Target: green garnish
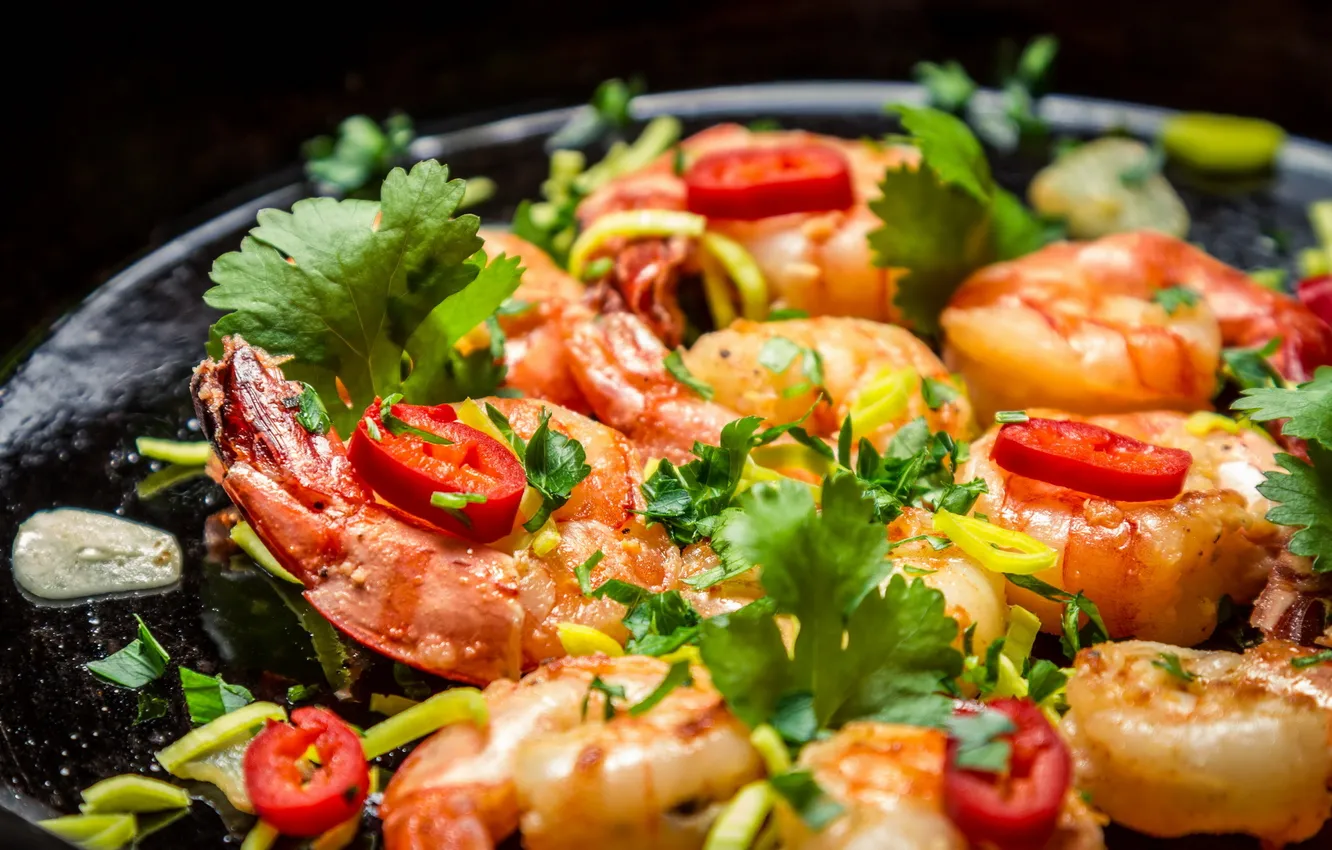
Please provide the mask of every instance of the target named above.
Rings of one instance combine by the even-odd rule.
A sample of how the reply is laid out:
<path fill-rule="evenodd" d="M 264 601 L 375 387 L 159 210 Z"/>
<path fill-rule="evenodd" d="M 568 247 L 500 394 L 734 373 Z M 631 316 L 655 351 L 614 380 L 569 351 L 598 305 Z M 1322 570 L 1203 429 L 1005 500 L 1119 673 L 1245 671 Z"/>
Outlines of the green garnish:
<path fill-rule="evenodd" d="M 412 120 L 403 113 L 388 117 L 382 128 L 365 115 L 352 116 L 342 121 L 338 128 L 336 140 L 325 135 L 308 141 L 304 147 L 306 175 L 326 192 L 335 192 L 352 197 L 374 197 L 374 191 L 391 169 L 406 157 L 409 145 L 415 137 Z"/>
<path fill-rule="evenodd" d="M 995 422 L 998 424 L 1010 424 L 1028 422 L 1030 418 L 1026 411 L 1016 410 L 1018 411 L 998 411 L 995 415 Z"/>
<path fill-rule="evenodd" d="M 250 691 L 242 686 L 227 683 L 219 677 L 209 676 L 181 666 L 179 670 L 180 679 L 191 721 L 197 725 L 206 724 L 222 716 L 252 703 L 254 698 Z"/>
<path fill-rule="evenodd" d="M 308 700 L 320 692 L 321 686 L 317 684 L 313 685 L 295 685 L 288 688 L 286 696 L 289 703 L 293 704 Z"/>
<path fill-rule="evenodd" d="M 623 700 L 627 697 L 623 686 L 607 683 L 598 676 L 594 676 L 590 683 L 581 706 L 581 718 L 586 719 L 589 705 L 593 693 L 598 692 L 604 694 L 604 719 L 608 721 L 614 718 L 616 713 L 615 700 Z"/>
<path fill-rule="evenodd" d="M 769 785 L 785 799 L 809 828 L 816 831 L 821 830 L 843 813 L 844 808 L 821 789 L 810 772 L 802 770 L 794 770 L 768 778 Z"/>
<path fill-rule="evenodd" d="M 1275 124 L 1258 119 L 1203 113 L 1186 113 L 1167 118 L 1161 126 L 1160 139 L 1170 157 L 1198 170 L 1217 173 L 1247 173 L 1271 168 L 1285 141 L 1285 132 Z"/>
<path fill-rule="evenodd" d="M 527 476 L 527 484 L 542 495 L 543 501 L 535 515 L 523 525 L 528 532 L 538 531 L 553 511 L 563 506 L 570 498 L 572 489 L 590 474 L 591 468 L 586 462 L 585 450 L 580 442 L 548 427 L 551 413 L 543 407 L 540 416 L 540 424 L 521 452 Z"/>
<path fill-rule="evenodd" d="M 663 700 L 672 691 L 679 687 L 686 687 L 692 685 L 693 681 L 690 669 L 690 662 L 686 660 L 673 662 L 667 673 L 657 687 L 641 701 L 628 709 L 629 716 L 638 716 L 650 710 Z"/>
<path fill-rule="evenodd" d="M 170 658 L 152 634 L 141 617 L 135 613 L 135 619 L 138 625 L 137 638 L 118 651 L 103 659 L 86 663 L 87 669 L 101 680 L 124 688 L 137 689 L 161 677 Z"/>
<path fill-rule="evenodd" d="M 487 497 L 483 495 L 474 493 L 436 491 L 432 493 L 430 500 L 431 505 L 444 511 L 467 527 L 471 528 L 471 519 L 463 512 L 468 504 L 479 504 L 487 502 Z"/>
<path fill-rule="evenodd" d="M 1161 173 L 1165 163 L 1166 156 L 1164 148 L 1158 140 L 1149 148 L 1146 156 L 1137 164 L 1124 169 L 1119 176 L 1121 182 L 1124 186 L 1132 188 L 1141 187 L 1151 177 Z"/>
<path fill-rule="evenodd" d="M 581 592 L 586 596 L 593 594 L 593 588 L 591 584 L 591 573 L 604 557 L 604 552 L 599 549 L 574 570 Z"/>
<path fill-rule="evenodd" d="M 764 321 L 769 322 L 775 322 L 809 318 L 809 313 L 803 309 L 791 308 L 779 308 L 770 311 Z"/>
<path fill-rule="evenodd" d="M 926 404 L 931 410 L 935 410 L 957 399 L 962 394 L 954 384 L 948 381 L 925 377 L 922 381 L 921 389 L 922 397 Z"/>
<path fill-rule="evenodd" d="M 409 402 L 434 404 L 478 394 L 474 370 L 494 378 L 490 354 L 467 360 L 452 347 L 466 333 L 491 316 L 519 285 L 518 258 L 498 258 L 488 265 L 476 232 L 480 221 L 471 215 L 451 218 L 465 191 L 462 180 L 449 180 L 447 167 L 428 160 L 406 172 L 395 168 L 384 182 L 381 202 L 319 198 L 298 201 L 289 212 L 265 209 L 239 251 L 225 254 L 214 263 L 210 276 L 216 285 L 204 295 L 209 306 L 228 311 L 210 330 L 210 355 L 220 356 L 220 337 L 236 333 L 273 354 L 295 357 L 283 368 L 289 378 L 309 383 L 319 394 L 337 431 L 348 435 L 371 399 L 401 392 Z M 352 402 L 349 407 L 340 400 L 339 381 Z M 403 377 L 404 355 L 414 367 Z"/>
<path fill-rule="evenodd" d="M 201 466 L 207 463 L 211 454 L 211 444 L 206 441 L 188 442 L 145 437 L 140 437 L 135 440 L 137 453 L 144 457 L 184 466 Z"/>
<path fill-rule="evenodd" d="M 1318 665 L 1324 663 L 1332 662 L 1332 649 L 1325 649 L 1311 655 L 1292 659 L 1291 664 L 1298 669 L 1302 669 Z"/>
<path fill-rule="evenodd" d="M 695 377 L 688 369 L 683 361 L 681 348 L 668 353 L 664 361 L 665 368 L 675 379 L 693 391 L 704 400 L 712 400 L 714 396 L 714 391 L 708 384 Z"/>
<path fill-rule="evenodd" d="M 1286 383 L 1283 377 L 1268 360 L 1280 348 L 1281 340 L 1278 336 L 1262 347 L 1254 349 L 1234 348 L 1226 348 L 1221 350 L 1222 368 L 1222 375 L 1243 390 L 1267 387 L 1285 387 Z"/>
<path fill-rule="evenodd" d="M 610 598 L 626 607 L 627 611 L 621 622 L 632 634 L 624 649 L 631 654 L 662 656 L 696 640 L 702 618 L 677 590 L 670 590 L 659 593 L 616 579 L 609 579 L 597 588 L 585 591 L 585 595 L 594 598 Z M 589 561 L 593 568 L 600 559 L 595 554 Z"/>
<path fill-rule="evenodd" d="M 1153 293 L 1152 301 L 1164 308 L 1167 313 L 1173 315 L 1181 308 L 1192 308 L 1198 305 L 1202 299 L 1197 293 L 1187 287 L 1176 285 L 1160 289 Z"/>
<path fill-rule="evenodd" d="M 614 261 L 611 257 L 603 256 L 592 260 L 583 271 L 581 276 L 584 282 L 593 282 L 599 280 L 609 274 L 614 269 Z"/>
<path fill-rule="evenodd" d="M 138 692 L 135 718 L 131 725 L 137 725 L 164 717 L 169 709 L 169 701 L 146 690 Z"/>
<path fill-rule="evenodd" d="M 1109 640 L 1108 631 L 1096 604 L 1079 592 L 1072 594 L 1029 575 L 1006 574 L 1005 578 L 1015 585 L 1032 592 L 1044 598 L 1064 605 L 1062 620 L 1063 634 L 1060 645 L 1068 658 L 1073 658 L 1081 648 L 1094 645 Z M 1080 618 L 1085 615 L 1088 620 L 1088 624 L 1079 628 Z"/>
<path fill-rule="evenodd" d="M 1158 658 L 1151 662 L 1153 666 L 1182 681 L 1188 683 L 1197 679 L 1196 675 L 1186 670 L 1183 666 L 1180 658 L 1176 653 L 1168 652 L 1161 652 Z"/>
<path fill-rule="evenodd" d="M 309 432 L 318 435 L 325 434 L 329 429 L 331 423 L 327 410 L 315 389 L 309 384 L 301 382 L 302 390 L 299 395 L 284 399 L 282 403 L 285 409 L 297 411 L 295 415 L 296 421 Z"/>
<path fill-rule="evenodd" d="M 984 710 L 974 714 L 959 714 L 949 718 L 946 723 L 950 736 L 958 742 L 953 764 L 960 768 L 1001 774 L 1008 769 L 1012 749 L 1010 742 L 999 737 L 1016 731 L 1016 727 L 1008 717 L 998 711 Z"/>
<path fill-rule="evenodd" d="M 965 109 L 978 88 L 976 83 L 957 61 L 950 60 L 941 65 L 931 62 L 919 62 L 912 69 L 913 79 L 924 87 L 929 105 L 950 113 L 960 113 Z"/>

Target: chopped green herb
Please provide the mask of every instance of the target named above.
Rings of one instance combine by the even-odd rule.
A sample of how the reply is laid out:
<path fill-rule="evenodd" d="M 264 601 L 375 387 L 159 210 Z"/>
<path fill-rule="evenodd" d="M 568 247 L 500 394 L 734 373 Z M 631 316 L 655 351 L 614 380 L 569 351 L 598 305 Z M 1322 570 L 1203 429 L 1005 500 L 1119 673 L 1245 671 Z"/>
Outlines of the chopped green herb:
<path fill-rule="evenodd" d="M 527 475 L 527 484 L 542 494 L 543 502 L 535 515 L 523 525 L 528 532 L 538 531 L 553 511 L 563 506 L 570 498 L 572 489 L 590 474 L 591 468 L 586 462 L 585 450 L 580 442 L 550 428 L 550 412 L 543 406 L 539 425 L 521 453 Z"/>
<path fill-rule="evenodd" d="M 1049 660 L 1041 659 L 1033 663 L 1028 674 L 1028 698 L 1039 705 L 1061 690 L 1067 683 L 1069 676 L 1068 671 L 1060 668 Z"/>
<path fill-rule="evenodd" d="M 670 692 L 679 687 L 692 685 L 693 681 L 690 669 L 690 661 L 682 660 L 673 663 L 659 685 L 647 696 L 643 700 L 629 708 L 628 712 L 630 716 L 638 716 L 650 710 L 663 700 Z"/>
<path fill-rule="evenodd" d="M 243 686 L 225 683 L 220 677 L 209 676 L 181 666 L 179 670 L 180 680 L 192 722 L 197 725 L 205 724 L 254 701 L 253 695 Z"/>
<path fill-rule="evenodd" d="M 1151 661 L 1153 666 L 1164 671 L 1170 675 L 1187 683 L 1195 680 L 1196 676 L 1184 668 L 1178 654 L 1169 652 L 1161 652 L 1158 659 Z"/>
<path fill-rule="evenodd" d="M 368 117 L 361 115 L 351 116 L 339 124 L 336 140 L 325 135 L 308 141 L 304 148 L 306 175 L 325 190 L 349 196 L 373 198 L 380 182 L 392 167 L 404 159 L 415 136 L 412 120 L 405 114 L 389 116 L 382 128 Z"/>
<path fill-rule="evenodd" d="M 694 641 L 697 636 L 702 619 L 678 591 L 672 590 L 659 593 L 616 579 L 610 579 L 588 594 L 593 598 L 609 597 L 628 608 L 622 622 L 632 635 L 625 648 L 629 653 L 653 656 L 664 655 Z"/>
<path fill-rule="evenodd" d="M 769 783 L 792 807 L 807 826 L 816 831 L 822 829 L 842 814 L 844 809 L 841 805 L 823 791 L 809 771 L 800 770 L 783 773 L 769 778 Z"/>
<path fill-rule="evenodd" d="M 283 408 L 290 410 L 296 410 L 295 418 L 299 424 L 311 433 L 321 435 L 328 431 L 331 423 L 327 410 L 315 389 L 308 383 L 300 382 L 302 389 L 301 394 L 283 400 Z"/>
<path fill-rule="evenodd" d="M 999 737 L 1016 732 L 1016 727 L 1008 717 L 998 711 L 984 710 L 974 714 L 958 714 L 949 718 L 945 724 L 951 737 L 958 742 L 953 764 L 960 768 L 993 773 L 1003 773 L 1008 769 L 1011 752 L 1011 743 Z"/>
<path fill-rule="evenodd" d="M 313 685 L 295 685 L 288 688 L 287 693 L 287 701 L 292 704 L 308 700 L 320 692 L 321 686 L 317 684 Z"/>
<path fill-rule="evenodd" d="M 1161 173 L 1165 163 L 1166 155 L 1163 145 L 1158 138 L 1148 150 L 1147 155 L 1137 164 L 1121 171 L 1119 178 L 1121 183 L 1126 187 L 1135 188 L 1143 186 L 1149 178 Z"/>
<path fill-rule="evenodd" d="M 138 636 L 122 649 L 103 659 L 86 663 L 86 668 L 99 679 L 112 684 L 131 689 L 137 689 L 161 677 L 170 658 L 152 634 L 142 619 L 136 613 L 135 618 L 138 624 Z"/>
<path fill-rule="evenodd" d="M 712 400 L 714 396 L 714 391 L 709 385 L 693 376 L 684 363 L 681 349 L 676 349 L 668 354 L 665 359 L 664 364 L 668 372 L 678 381 L 689 388 L 705 400 Z"/>
<path fill-rule="evenodd" d="M 1048 90 L 1050 71 L 1059 48 L 1059 41 L 1054 35 L 1046 34 L 1034 38 L 1027 44 L 1018 60 L 1014 76 L 1033 94 L 1039 96 Z"/>
<path fill-rule="evenodd" d="M 599 280 L 612 272 L 614 265 L 614 260 L 610 257 L 598 257 L 590 262 L 583 271 L 582 278 L 585 282 L 593 282 Z"/>
<path fill-rule="evenodd" d="M 604 557 L 604 551 L 598 550 L 579 566 L 575 568 L 575 575 L 578 581 L 581 592 L 586 596 L 590 596 L 594 592 L 591 583 L 591 573 Z"/>
<path fill-rule="evenodd" d="M 1285 293 L 1288 274 L 1286 270 L 1281 268 L 1261 268 L 1250 270 L 1247 274 L 1250 279 L 1267 289 L 1277 292 Z"/>
<path fill-rule="evenodd" d="M 1223 376 L 1233 382 L 1242 390 L 1269 387 L 1283 387 L 1287 384 L 1284 379 L 1268 360 L 1280 348 L 1281 338 L 1270 340 L 1265 346 L 1256 349 L 1226 348 L 1221 351 Z"/>
<path fill-rule="evenodd" d="M 809 313 L 803 309 L 789 308 L 779 308 L 770 311 L 764 321 L 769 322 L 775 322 L 809 318 Z"/>
<path fill-rule="evenodd" d="M 957 399 L 961 393 L 951 382 L 925 377 L 922 382 L 921 390 L 923 399 L 931 410 L 935 410 Z"/>
<path fill-rule="evenodd" d="M 1029 421 L 1030 418 L 1026 411 L 1017 410 L 1019 411 L 998 411 L 995 415 L 995 422 L 998 424 L 1020 423 Z"/>
<path fill-rule="evenodd" d="M 599 692 L 603 694 L 605 699 L 604 708 L 604 719 L 608 721 L 614 718 L 616 711 L 614 700 L 625 700 L 626 692 L 623 686 L 610 684 L 601 679 L 600 676 L 595 676 L 590 683 L 582 704 L 581 711 L 582 718 L 586 719 L 588 709 L 593 692 Z"/>
<path fill-rule="evenodd" d="M 1004 577 L 1013 584 L 1030 591 L 1044 598 L 1064 605 L 1062 620 L 1063 633 L 1061 645 L 1067 657 L 1073 658 L 1081 648 L 1109 640 L 1108 631 L 1096 604 L 1080 593 L 1072 594 L 1029 575 L 1009 574 Z M 1087 625 L 1079 628 L 1080 618 L 1084 614 L 1088 620 Z"/>
<path fill-rule="evenodd" d="M 1153 302 L 1162 306 L 1167 313 L 1173 315 L 1182 307 L 1189 308 L 1195 307 L 1200 303 L 1201 299 L 1197 293 L 1187 287 L 1176 285 L 1157 290 L 1152 297 Z"/>
<path fill-rule="evenodd" d="M 465 507 L 469 504 L 479 504 L 487 502 L 487 497 L 483 495 L 474 493 L 448 492 L 437 491 L 432 493 L 430 500 L 431 505 L 444 511 L 467 527 L 471 528 L 471 519 L 465 514 Z"/>
<path fill-rule="evenodd" d="M 137 725 L 164 717 L 170 705 L 166 699 L 146 691 L 138 691 L 136 713 L 133 725 Z"/>
<path fill-rule="evenodd" d="M 1332 649 L 1326 649 L 1308 656 L 1300 657 L 1292 659 L 1291 664 L 1297 668 L 1302 669 L 1325 663 L 1332 662 Z"/>
<path fill-rule="evenodd" d="M 395 662 L 393 666 L 393 677 L 395 682 L 403 691 L 408 698 L 418 701 L 423 701 L 431 696 L 431 689 L 417 670 L 399 662 Z"/>
<path fill-rule="evenodd" d="M 745 127 L 752 132 L 767 132 L 776 131 L 782 129 L 781 122 L 774 118 L 761 118 L 750 121 Z"/>
<path fill-rule="evenodd" d="M 768 339 L 761 348 L 758 359 L 759 364 L 776 374 L 784 373 L 804 349 L 803 347 L 784 337 L 776 336 Z"/>
<path fill-rule="evenodd" d="M 395 393 L 383 399 L 380 406 L 380 419 L 391 434 L 399 436 L 407 434 L 417 437 L 427 443 L 441 445 L 452 445 L 453 441 L 425 430 L 412 426 L 392 413 L 392 407 L 402 401 L 403 397 L 401 393 Z"/>

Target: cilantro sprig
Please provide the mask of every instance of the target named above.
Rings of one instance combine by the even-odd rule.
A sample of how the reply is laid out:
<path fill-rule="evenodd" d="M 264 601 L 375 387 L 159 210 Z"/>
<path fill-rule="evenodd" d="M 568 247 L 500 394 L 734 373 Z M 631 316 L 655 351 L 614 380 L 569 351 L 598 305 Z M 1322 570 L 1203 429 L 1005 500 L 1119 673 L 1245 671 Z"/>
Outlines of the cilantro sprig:
<path fill-rule="evenodd" d="M 1029 575 L 1009 574 L 1005 576 L 1009 582 L 1049 600 L 1063 605 L 1061 646 L 1067 657 L 1072 659 L 1082 648 L 1109 640 L 1109 633 L 1097 605 L 1080 592 L 1074 594 Z M 1083 616 L 1087 618 L 1086 625 L 1079 625 Z"/>
<path fill-rule="evenodd" d="M 408 148 L 416 134 L 411 118 L 404 114 L 395 114 L 386 119 L 382 127 L 365 115 L 356 115 L 344 119 L 338 127 L 336 138 L 323 136 L 308 141 L 304 147 L 306 175 L 322 190 L 350 197 L 373 198 L 380 182 L 407 154 Z"/>
<path fill-rule="evenodd" d="M 407 171 L 395 168 L 384 182 L 380 202 L 318 198 L 297 201 L 290 212 L 264 210 L 239 251 L 222 255 L 209 273 L 215 285 L 204 296 L 208 305 L 228 312 L 210 330 L 210 354 L 219 356 L 221 336 L 236 334 L 274 354 L 294 357 L 283 369 L 289 377 L 315 387 L 339 433 L 347 434 L 371 400 L 401 391 L 409 402 L 431 404 L 460 399 L 463 379 L 454 344 L 493 313 L 513 293 L 519 282 L 518 259 L 501 257 L 487 264 L 477 232 L 479 220 L 470 214 L 452 218 L 464 193 L 463 180 L 449 180 L 447 167 L 428 160 Z M 352 404 L 342 403 L 341 388 Z M 404 362 L 412 364 L 404 377 Z"/>
<path fill-rule="evenodd" d="M 524 465 L 528 485 L 539 493 L 543 500 L 538 510 L 523 526 L 528 532 L 537 532 L 553 512 L 568 502 L 573 489 L 591 473 L 591 467 L 587 464 L 585 450 L 579 441 L 549 427 L 551 412 L 543 406 L 539 415 L 539 425 L 528 441 L 515 433 L 507 417 L 499 410 L 487 402 L 485 406 L 487 416 L 513 448 Z"/>

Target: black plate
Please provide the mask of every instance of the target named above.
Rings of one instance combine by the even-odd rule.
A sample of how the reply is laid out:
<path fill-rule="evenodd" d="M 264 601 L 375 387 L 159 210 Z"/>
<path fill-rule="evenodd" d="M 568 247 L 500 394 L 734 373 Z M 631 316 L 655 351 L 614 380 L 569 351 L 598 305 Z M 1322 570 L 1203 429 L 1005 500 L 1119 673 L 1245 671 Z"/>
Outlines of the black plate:
<path fill-rule="evenodd" d="M 63 504 L 112 511 L 175 532 L 186 553 L 185 577 L 178 589 L 134 599 L 108 599 L 64 607 L 34 605 L 7 577 L 0 579 L 0 832 L 5 847 L 36 840 L 5 808 L 32 819 L 76 811 L 80 789 L 110 774 L 159 771 L 151 753 L 189 729 L 177 685 L 166 682 L 172 711 L 163 719 L 134 727 L 135 694 L 97 683 L 82 666 L 123 646 L 134 635 L 133 613 L 141 614 L 176 662 L 250 686 L 259 697 L 275 697 L 286 684 L 259 675 L 279 668 L 298 680 L 318 682 L 319 673 L 281 602 L 261 580 L 239 578 L 204 564 L 204 517 L 226 502 L 219 488 L 200 479 L 151 500 L 137 499 L 134 486 L 153 468 L 132 451 L 136 435 L 184 438 L 196 435 L 186 382 L 215 314 L 201 302 L 212 258 L 235 247 L 261 207 L 288 207 L 308 190 L 294 182 L 245 203 L 164 245 L 108 282 L 54 328 L 0 391 L 0 561 L 7 565 L 16 524 L 34 511 Z M 1192 237 L 1222 259 L 1244 268 L 1292 265 L 1294 252 L 1314 242 L 1304 214 L 1308 201 L 1332 195 L 1332 147 L 1293 139 L 1274 178 L 1222 196 L 1180 186 L 1194 220 Z M 892 129 L 881 108 L 887 102 L 921 101 L 918 87 L 870 82 L 765 85 L 643 96 L 636 103 L 640 116 L 678 114 L 693 131 L 718 120 L 778 119 L 782 124 L 848 136 L 877 135 Z M 487 222 L 507 220 L 519 199 L 536 195 L 547 166 L 541 140 L 569 117 L 570 110 L 556 110 L 456 129 L 417 140 L 411 152 L 419 158 L 438 157 L 461 176 L 490 175 L 499 182 L 499 195 L 479 211 Z M 1087 99 L 1049 97 L 1041 107 L 1057 133 L 1086 136 L 1117 128 L 1148 137 L 1167 111 Z M 228 831 L 207 805 L 195 805 L 188 816 L 144 842 L 147 847 L 222 847 Z M 1047 158 L 1011 154 L 992 158 L 1000 181 L 1018 192 Z M 1160 842 L 1115 830 L 1111 847 L 1257 847 L 1250 839 Z"/>

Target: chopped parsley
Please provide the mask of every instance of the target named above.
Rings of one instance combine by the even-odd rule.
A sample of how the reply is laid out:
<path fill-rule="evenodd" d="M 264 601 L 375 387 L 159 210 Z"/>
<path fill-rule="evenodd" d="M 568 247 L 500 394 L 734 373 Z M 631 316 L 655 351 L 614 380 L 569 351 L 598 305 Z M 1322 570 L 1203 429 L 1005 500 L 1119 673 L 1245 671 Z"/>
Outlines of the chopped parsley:
<path fill-rule="evenodd" d="M 780 336 L 775 336 L 768 339 L 761 348 L 758 357 L 758 363 L 774 374 L 784 374 L 799 357 L 801 365 L 801 373 L 806 380 L 782 390 L 783 398 L 789 398 L 820 387 L 824 384 L 823 364 L 821 356 L 815 349 L 799 345 L 791 340 Z"/>
<path fill-rule="evenodd" d="M 1153 666 L 1186 683 L 1193 682 L 1197 676 L 1185 669 L 1178 654 L 1170 652 L 1161 652 L 1158 658 L 1151 662 Z"/>
<path fill-rule="evenodd" d="M 140 690 L 137 695 L 136 715 L 131 725 L 139 725 L 165 716 L 169 708 L 169 702 L 164 698 L 145 690 Z"/>
<path fill-rule="evenodd" d="M 310 433 L 321 435 L 327 432 L 330 426 L 330 421 L 328 413 L 318 394 L 311 385 L 301 382 L 302 391 L 299 395 L 283 399 L 284 408 L 297 411 L 295 417 L 298 423 Z"/>
<path fill-rule="evenodd" d="M 540 493 L 543 499 L 541 507 L 523 526 L 528 532 L 535 532 L 545 524 L 551 513 L 564 505 L 571 496 L 571 491 L 591 473 L 591 467 L 586 462 L 585 450 L 580 442 L 549 427 L 550 411 L 543 407 L 540 414 L 540 423 L 529 441 L 515 433 L 506 416 L 487 401 L 485 405 L 487 416 L 513 448 L 524 464 L 528 485 Z"/>
<path fill-rule="evenodd" d="M 664 362 L 665 367 L 671 376 L 705 400 L 712 400 L 714 396 L 714 390 L 708 384 L 695 377 L 684 364 L 681 349 L 676 349 L 666 356 Z"/>
<path fill-rule="evenodd" d="M 1013 584 L 1036 594 L 1048 600 L 1063 604 L 1061 645 L 1067 657 L 1073 658 L 1082 648 L 1109 640 L 1108 631 L 1096 604 L 1079 592 L 1072 594 L 1029 575 L 1009 574 L 1004 577 Z M 1085 615 L 1089 622 L 1080 628 L 1080 618 Z"/>
<path fill-rule="evenodd" d="M 928 407 L 932 410 L 936 410 L 958 398 L 962 394 L 954 384 L 948 381 L 925 377 L 922 381 L 921 389 L 922 397 Z"/>
<path fill-rule="evenodd" d="M 197 725 L 206 724 L 225 714 L 240 708 L 254 701 L 253 695 L 243 686 L 225 683 L 220 677 L 209 676 L 181 666 L 179 670 L 180 679 L 191 721 Z"/>
<path fill-rule="evenodd" d="M 1176 285 L 1160 289 L 1153 293 L 1152 301 L 1163 307 L 1167 314 L 1173 315 L 1181 308 L 1192 308 L 1198 305 L 1202 299 L 1197 293 L 1184 286 Z"/>
<path fill-rule="evenodd" d="M 319 685 L 301 685 L 297 684 L 288 688 L 286 695 L 287 701 L 292 704 L 308 700 L 320 692 L 321 688 Z"/>
<path fill-rule="evenodd" d="M 810 829 L 817 831 L 822 829 L 842 814 L 844 809 L 840 804 L 824 792 L 815 780 L 811 772 L 803 770 L 792 770 L 769 778 L 769 785 L 780 794 Z"/>
<path fill-rule="evenodd" d="M 580 590 L 585 596 L 589 596 L 594 592 L 591 583 L 591 573 L 605 556 L 603 550 L 598 550 L 579 566 L 575 568 L 575 576 L 579 584 Z"/>
<path fill-rule="evenodd" d="M 695 641 L 698 635 L 702 618 L 677 590 L 670 590 L 659 593 L 616 579 L 611 579 L 585 594 L 593 598 L 608 597 L 628 608 L 622 622 L 632 635 L 625 647 L 628 653 L 654 656 L 665 655 Z"/>
<path fill-rule="evenodd" d="M 170 657 L 151 633 L 141 617 L 136 614 L 135 619 L 138 625 L 137 637 L 120 650 L 103 659 L 86 663 L 86 667 L 96 677 L 111 684 L 135 690 L 162 677 Z"/>
<path fill-rule="evenodd" d="M 966 459 L 969 448 L 967 443 L 954 441 L 946 432 L 931 432 L 924 418 L 920 417 L 903 426 L 893 437 L 886 452 L 882 456 L 867 439 L 860 440 L 855 466 L 852 470 L 874 499 L 876 521 L 886 524 L 901 514 L 904 507 L 913 506 L 947 510 L 962 514 L 968 513 L 978 497 L 988 491 L 983 479 L 976 478 L 968 482 L 956 483 L 954 477 L 958 464 Z M 839 464 L 846 465 L 840 457 Z"/>
<path fill-rule="evenodd" d="M 211 328 L 209 353 L 217 358 L 222 336 L 237 334 L 271 353 L 295 358 L 283 368 L 290 378 L 308 383 L 318 392 L 338 433 L 348 434 L 372 399 L 402 392 L 408 402 L 434 404 L 476 393 L 472 370 L 495 376 L 490 352 L 466 359 L 455 353 L 454 342 L 489 317 L 513 293 L 519 282 L 518 259 L 501 257 L 487 264 L 475 215 L 453 216 L 464 193 L 464 181 L 449 179 L 447 167 L 426 160 L 407 172 L 395 168 L 384 181 L 381 202 L 316 198 L 298 201 L 289 212 L 265 209 L 239 250 L 217 258 L 210 274 L 215 285 L 204 296 L 208 305 L 228 312 Z M 342 403 L 340 389 L 345 390 L 351 406 Z M 413 364 L 404 379 L 403 362 Z"/>
<path fill-rule="evenodd" d="M 1263 347 L 1254 349 L 1236 348 L 1226 348 L 1221 351 L 1222 365 L 1222 376 L 1235 384 L 1242 390 L 1270 387 L 1285 387 L 1286 383 L 1283 377 L 1268 360 L 1279 348 L 1281 342 L 1280 338 L 1274 338 Z"/>
<path fill-rule="evenodd" d="M 809 318 L 809 313 L 803 309 L 791 308 L 780 308 L 771 310 L 764 321 L 769 322 L 776 322 Z"/>

